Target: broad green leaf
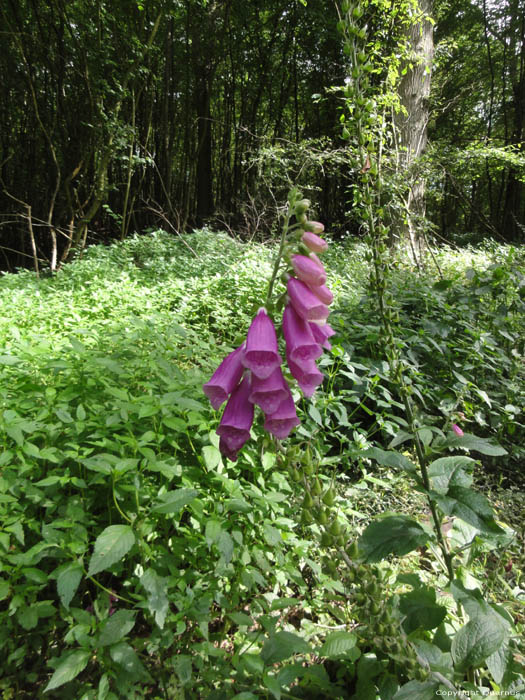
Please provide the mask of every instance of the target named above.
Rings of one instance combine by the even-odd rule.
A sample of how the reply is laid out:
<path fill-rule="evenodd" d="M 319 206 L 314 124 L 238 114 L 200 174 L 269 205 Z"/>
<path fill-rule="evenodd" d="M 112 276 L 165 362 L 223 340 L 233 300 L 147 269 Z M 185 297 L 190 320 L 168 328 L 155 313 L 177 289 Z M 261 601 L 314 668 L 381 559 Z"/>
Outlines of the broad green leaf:
<path fill-rule="evenodd" d="M 227 565 L 230 562 L 233 554 L 234 546 L 233 540 L 228 532 L 222 531 L 219 536 L 217 543 L 217 547 Z"/>
<path fill-rule="evenodd" d="M 210 546 L 215 543 L 218 539 L 222 531 L 222 527 L 220 521 L 213 519 L 211 519 L 206 522 L 205 531 L 205 535 L 206 543 Z"/>
<path fill-rule="evenodd" d="M 447 438 L 446 445 L 454 448 L 459 447 L 478 452 L 485 455 L 492 456 L 503 456 L 507 454 L 507 451 L 498 445 L 494 445 L 487 440 L 478 437 L 474 435 L 466 433 L 461 437 L 454 435 Z"/>
<path fill-rule="evenodd" d="M 182 654 L 175 657 L 174 666 L 176 672 L 180 682 L 184 686 L 188 685 L 192 679 L 192 661 L 190 656 Z"/>
<path fill-rule="evenodd" d="M 462 486 L 451 486 L 445 496 L 436 496 L 435 500 L 443 513 L 450 516 L 455 516 L 468 523 L 482 532 L 489 534 L 504 534 L 505 531 L 495 522 L 493 512 L 490 504 L 487 498 L 482 494 L 469 488 Z"/>
<path fill-rule="evenodd" d="M 10 355 L 4 355 L 0 356 L 0 364 L 3 365 L 9 366 L 13 366 L 22 362 L 22 359 L 16 356 Z"/>
<path fill-rule="evenodd" d="M 55 689 L 72 680 L 82 672 L 87 665 L 91 655 L 91 650 L 77 650 L 67 655 L 60 663 L 57 667 L 44 691 L 45 692 Z"/>
<path fill-rule="evenodd" d="M 480 667 L 486 659 L 499 649 L 507 636 L 508 628 L 500 617 L 496 615 L 489 614 L 487 615 L 479 615 L 467 622 L 456 634 L 452 642 L 451 653 L 457 668 L 464 671 L 470 668 Z"/>
<path fill-rule="evenodd" d="M 405 515 L 392 515 L 373 522 L 363 532 L 359 540 L 359 549 L 365 560 L 372 563 L 380 561 L 390 554 L 403 555 L 426 543 L 429 536 L 415 520 Z"/>
<path fill-rule="evenodd" d="M 428 474 L 431 480 L 431 486 L 434 491 L 442 495 L 446 495 L 451 486 L 458 486 L 469 487 L 472 483 L 472 476 L 465 472 L 473 470 L 476 461 L 466 456 L 452 456 L 438 459 L 432 462 L 428 468 Z"/>
<path fill-rule="evenodd" d="M 308 410 L 309 415 L 318 425 L 322 426 L 323 424 L 322 418 L 320 413 L 319 411 L 314 404 L 310 403 Z"/>
<path fill-rule="evenodd" d="M 429 588 L 419 587 L 414 590 L 400 596 L 399 605 L 400 611 L 406 616 L 403 622 L 403 627 L 408 634 L 417 629 L 431 630 L 437 628 L 445 618 L 446 614 L 446 608 L 436 603 L 436 594 L 435 589 Z"/>
<path fill-rule="evenodd" d="M 395 451 L 386 451 L 376 447 L 373 447 L 359 453 L 360 456 L 376 460 L 379 464 L 402 470 L 410 473 L 416 471 L 414 464 L 404 455 Z"/>
<path fill-rule="evenodd" d="M 448 678 L 453 678 L 453 664 L 451 654 L 448 652 L 444 652 L 436 645 L 421 639 L 416 639 L 411 641 L 415 646 L 419 655 L 428 663 L 431 670 L 438 672 Z"/>
<path fill-rule="evenodd" d="M 140 582 L 148 593 L 147 604 L 149 612 L 154 614 L 156 623 L 163 630 L 166 616 L 169 608 L 169 603 L 167 595 L 167 585 L 168 579 L 160 576 L 152 569 L 147 569 L 140 578 Z"/>
<path fill-rule="evenodd" d="M 120 642 L 110 647 L 110 654 L 112 659 L 118 664 L 132 677 L 147 677 L 148 675 L 142 663 L 133 648 L 128 644 L 124 642 Z"/>
<path fill-rule="evenodd" d="M 97 538 L 95 542 L 93 554 L 91 558 L 87 576 L 93 576 L 110 567 L 114 564 L 122 559 L 129 551 L 135 543 L 135 536 L 130 526 L 126 525 L 113 525 L 107 527 Z"/>
<path fill-rule="evenodd" d="M 241 655 L 240 660 L 241 666 L 246 673 L 252 676 L 257 676 L 263 673 L 264 669 L 264 663 L 259 654 L 245 653 Z"/>
<path fill-rule="evenodd" d="M 253 626 L 253 621 L 251 617 L 244 613 L 238 612 L 232 612 L 227 615 L 233 622 L 239 626 L 245 626 L 249 627 Z"/>
<path fill-rule="evenodd" d="M 284 660 L 295 654 L 302 653 L 307 653 L 311 651 L 309 644 L 304 639 L 293 633 L 285 631 L 280 631 L 273 635 L 265 642 L 261 651 L 261 657 L 267 666 Z"/>
<path fill-rule="evenodd" d="M 354 634 L 342 630 L 334 632 L 327 636 L 327 637 L 319 652 L 318 652 L 321 657 L 333 658 L 345 655 L 347 651 L 355 646 L 357 639 Z"/>
<path fill-rule="evenodd" d="M 199 492 L 197 490 L 188 488 L 183 488 L 176 490 L 166 492 L 161 498 L 162 502 L 153 508 L 152 512 L 165 514 L 176 513 L 196 498 Z"/>
<path fill-rule="evenodd" d="M 100 634 L 98 642 L 100 646 L 108 646 L 121 641 L 131 630 L 135 624 L 135 615 L 133 611 L 127 610 L 118 610 L 106 621 Z"/>
<path fill-rule="evenodd" d="M 61 571 L 57 578 L 57 591 L 63 606 L 68 610 L 70 603 L 76 592 L 80 583 L 83 573 L 81 565 L 77 563 L 73 563 Z"/>

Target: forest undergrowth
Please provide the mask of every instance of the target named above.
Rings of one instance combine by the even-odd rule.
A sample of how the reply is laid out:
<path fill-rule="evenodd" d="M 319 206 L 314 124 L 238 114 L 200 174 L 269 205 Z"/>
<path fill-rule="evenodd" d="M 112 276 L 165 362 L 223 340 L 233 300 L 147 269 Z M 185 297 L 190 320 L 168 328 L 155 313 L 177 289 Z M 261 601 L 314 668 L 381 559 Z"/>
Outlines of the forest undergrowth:
<path fill-rule="evenodd" d="M 202 393 L 202 386 L 223 356 L 241 343 L 263 297 L 274 251 L 271 246 L 237 241 L 224 234 L 204 230 L 177 239 L 160 231 L 108 246 L 94 246 L 51 278 L 24 271 L 0 278 L 0 584 L 0 648 L 4 661 L 0 682 L 2 698 L 253 698 L 407 698 L 435 696 L 438 681 L 459 682 L 460 673 L 485 696 L 508 688 L 507 697 L 523 698 L 524 559 L 524 358 L 525 258 L 523 249 L 489 243 L 480 248 L 437 248 L 418 271 L 400 254 L 389 281 L 398 319 L 397 342 L 411 377 L 411 392 L 426 418 L 417 434 L 425 446 L 444 436 L 461 454 L 471 453 L 474 483 L 494 509 L 497 526 L 478 539 L 473 521 L 451 516 L 443 527 L 452 547 L 465 551 L 455 595 L 479 588 L 514 629 L 501 652 L 487 648 L 485 657 L 461 656 L 458 648 L 446 646 L 443 616 L 455 607 L 429 545 L 418 545 L 401 558 L 387 557 L 378 566 L 381 595 L 400 602 L 403 645 L 408 639 L 435 677 L 432 684 L 404 662 L 400 640 L 384 644 L 359 632 L 372 614 L 363 598 L 377 596 L 377 581 L 352 598 L 345 594 L 350 584 L 318 525 L 304 518 L 304 494 L 294 465 L 282 458 L 279 445 L 254 424 L 253 437 L 234 464 L 221 455 L 215 430 L 219 420 Z M 288 441 L 299 450 L 311 445 L 317 466 L 314 477 L 352 539 L 362 536 L 374 517 L 396 511 L 416 518 L 424 529 L 431 520 L 424 498 L 408 484 L 402 462 L 387 456 L 399 447 L 405 464 L 412 459 L 402 408 L 391 391 L 376 300 L 367 292 L 369 265 L 364 245 L 349 240 L 332 244 L 324 258 L 334 296 L 332 349 L 318 361 L 326 380 L 310 401 L 296 401 L 301 424 Z"/>

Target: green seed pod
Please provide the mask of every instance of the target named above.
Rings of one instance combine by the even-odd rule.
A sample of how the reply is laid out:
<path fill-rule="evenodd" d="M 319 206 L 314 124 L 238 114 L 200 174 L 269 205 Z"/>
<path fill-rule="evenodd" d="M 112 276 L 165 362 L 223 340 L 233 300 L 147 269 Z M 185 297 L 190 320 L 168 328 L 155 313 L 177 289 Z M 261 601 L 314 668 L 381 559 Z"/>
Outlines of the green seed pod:
<path fill-rule="evenodd" d="M 315 478 L 312 485 L 311 490 L 313 495 L 317 496 L 321 495 L 322 491 L 321 483 L 320 482 L 318 478 Z"/>
<path fill-rule="evenodd" d="M 301 518 L 301 524 L 305 525 L 309 525 L 312 524 L 313 520 L 312 516 L 310 512 L 310 511 L 306 509 L 302 511 Z"/>
<path fill-rule="evenodd" d="M 325 531 L 324 531 L 321 536 L 321 545 L 327 547 L 332 546 L 333 542 L 333 537 L 329 532 Z"/>
<path fill-rule="evenodd" d="M 306 463 L 304 464 L 303 465 L 303 469 L 304 473 L 308 476 L 312 476 L 314 473 L 314 468 L 312 463 Z"/>
<path fill-rule="evenodd" d="M 307 491 L 304 497 L 302 505 L 303 509 L 305 509 L 309 510 L 313 507 L 314 503 L 313 499 L 310 493 Z"/>
<path fill-rule="evenodd" d="M 333 535 L 337 537 L 341 534 L 341 528 L 340 524 L 338 520 L 334 520 L 329 529 L 329 532 Z"/>
<path fill-rule="evenodd" d="M 323 496 L 322 499 L 323 503 L 328 506 L 332 506 L 335 502 L 335 491 L 333 487 L 330 487 Z"/>
<path fill-rule="evenodd" d="M 372 614 L 377 615 L 380 611 L 380 605 L 376 602 L 378 601 L 373 601 L 370 608 Z"/>
<path fill-rule="evenodd" d="M 297 468 L 293 467 L 292 472 L 292 479 L 295 483 L 299 483 L 301 480 L 301 474 Z"/>
<path fill-rule="evenodd" d="M 344 548 L 344 547 L 346 543 L 346 537 L 344 534 L 340 534 L 337 538 L 337 542 L 336 542 L 338 547 Z"/>
<path fill-rule="evenodd" d="M 318 517 L 318 523 L 321 525 L 326 525 L 328 521 L 328 516 L 325 510 L 321 508 L 321 510 Z"/>
<path fill-rule="evenodd" d="M 354 540 L 348 548 L 347 551 L 348 556 L 352 559 L 357 557 L 359 553 L 359 551 L 357 541 Z"/>

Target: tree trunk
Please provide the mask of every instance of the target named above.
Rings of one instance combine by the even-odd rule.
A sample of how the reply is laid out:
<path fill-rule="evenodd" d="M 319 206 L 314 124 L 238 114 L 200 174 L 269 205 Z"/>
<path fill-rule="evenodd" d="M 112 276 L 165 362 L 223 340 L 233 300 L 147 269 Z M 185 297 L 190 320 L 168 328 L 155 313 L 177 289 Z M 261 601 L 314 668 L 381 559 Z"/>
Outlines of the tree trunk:
<path fill-rule="evenodd" d="M 414 256 L 418 258 L 424 239 L 422 223 L 425 213 L 425 180 L 418 167 L 417 161 L 424 152 L 427 142 L 427 126 L 429 115 L 428 99 L 430 94 L 431 72 L 433 53 L 433 27 L 428 18 L 432 9 L 432 0 L 419 0 L 419 17 L 406 29 L 410 48 L 410 55 L 406 70 L 399 86 L 399 95 L 402 107 L 406 110 L 405 114 L 400 113 L 396 120 L 399 138 L 401 170 L 405 172 L 409 186 L 406 201 L 406 221 L 400 222 L 396 228 L 399 237 L 408 241 L 411 245 Z"/>

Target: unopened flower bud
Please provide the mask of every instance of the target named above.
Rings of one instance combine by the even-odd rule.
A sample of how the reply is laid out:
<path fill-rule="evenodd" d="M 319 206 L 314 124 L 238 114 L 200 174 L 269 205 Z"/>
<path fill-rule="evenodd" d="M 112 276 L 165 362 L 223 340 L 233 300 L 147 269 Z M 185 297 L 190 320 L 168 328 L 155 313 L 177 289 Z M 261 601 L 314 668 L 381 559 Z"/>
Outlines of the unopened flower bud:
<path fill-rule="evenodd" d="M 306 224 L 305 228 L 309 231 L 313 232 L 315 234 L 319 234 L 323 232 L 324 230 L 324 226 L 322 223 L 314 221 L 307 221 Z"/>

